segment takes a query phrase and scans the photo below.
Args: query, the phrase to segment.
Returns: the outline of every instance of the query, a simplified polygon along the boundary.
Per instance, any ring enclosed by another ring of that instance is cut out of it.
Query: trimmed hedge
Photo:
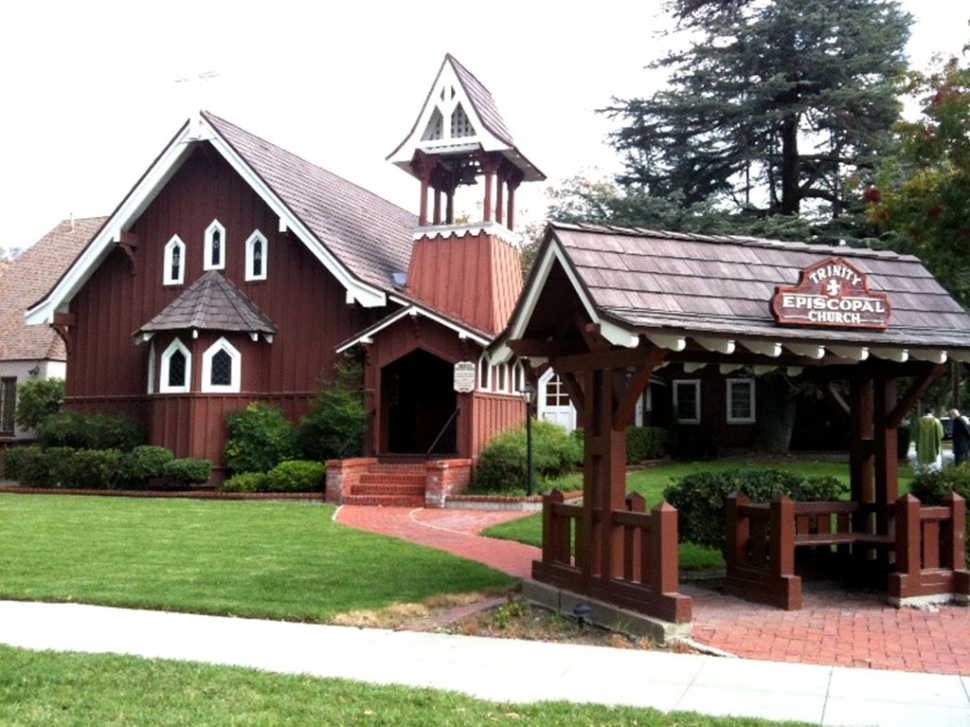
[[[626,429],[626,447],[627,453],[626,458],[627,464],[634,464],[648,460],[659,459],[671,453],[672,437],[668,431],[659,427],[645,427],[631,426]]]
[[[726,546],[726,531],[725,504],[728,497],[740,489],[754,502],[766,502],[784,494],[797,501],[816,501],[839,500],[847,490],[847,486],[835,477],[801,478],[792,472],[775,469],[743,470],[693,473],[675,481],[664,490],[664,498],[678,510],[679,539],[723,551]]]
[[[482,451],[477,465],[475,482],[471,491],[497,492],[523,490],[527,485],[527,439],[525,427],[497,434]],[[533,433],[533,454],[534,474],[537,485],[546,479],[558,477],[574,469],[582,460],[582,443],[558,424],[537,419],[532,425]]]
[[[159,447],[144,447],[129,453],[116,449],[76,449],[68,447],[43,448],[36,446],[11,448],[6,454],[4,472],[6,478],[18,481],[22,486],[74,489],[120,489],[146,486],[150,480],[157,480],[169,486],[181,487],[206,483],[211,477],[211,464],[204,460],[175,460],[169,451]]]
[[[281,463],[267,473],[240,473],[229,478],[222,484],[222,490],[229,492],[323,492],[325,485],[325,464],[308,460],[288,460]]]
[[[62,411],[45,417],[37,426],[38,442],[42,448],[61,447],[70,447],[74,449],[118,449],[127,452],[144,443],[144,431],[137,421],[123,414],[115,413],[86,414],[72,411]]]

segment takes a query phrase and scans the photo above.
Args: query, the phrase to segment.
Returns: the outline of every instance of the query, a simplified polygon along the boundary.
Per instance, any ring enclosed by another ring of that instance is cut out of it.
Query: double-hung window
[[[677,421],[681,423],[700,423],[700,380],[675,380],[673,384],[673,393],[675,416]]]
[[[727,406],[727,423],[755,423],[755,388],[754,379],[728,379],[726,392]]]

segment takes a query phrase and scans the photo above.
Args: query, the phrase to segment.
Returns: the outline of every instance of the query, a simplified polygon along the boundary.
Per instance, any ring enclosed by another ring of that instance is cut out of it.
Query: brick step
[[[409,463],[405,464],[387,463],[379,463],[372,465],[368,468],[368,472],[373,473],[418,474],[425,475],[427,468],[426,463]]]
[[[402,473],[380,473],[366,472],[361,474],[360,479],[360,484],[371,484],[375,485],[390,484],[397,484],[413,486],[420,486],[423,490],[426,479],[424,474]]]
[[[389,507],[404,507],[415,508],[424,507],[424,497],[390,496],[368,495],[351,495],[343,498],[343,504],[350,505],[378,506]]]
[[[425,490],[423,482],[418,485],[395,483],[388,483],[368,484],[362,483],[352,486],[350,495],[406,496],[411,497],[418,497],[423,499]]]

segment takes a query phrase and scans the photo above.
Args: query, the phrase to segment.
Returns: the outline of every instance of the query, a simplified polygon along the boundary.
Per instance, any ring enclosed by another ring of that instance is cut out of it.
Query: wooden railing
[[[934,599],[954,594],[966,601],[970,591],[970,575],[966,568],[966,502],[959,494],[953,493],[946,497],[942,506],[922,506],[918,499],[910,495],[903,496],[896,502],[896,572],[890,575],[889,584],[890,599],[901,604],[909,599]]]
[[[816,502],[796,503],[785,496],[768,503],[752,503],[740,492],[729,497],[726,506],[727,549],[725,591],[748,600],[763,602],[790,610],[800,609],[802,603],[801,578],[795,574],[796,548],[813,547],[821,555],[833,556],[832,561],[840,566],[852,565],[856,576],[860,576],[860,568],[888,567],[890,551],[895,551],[897,573],[889,575],[890,595],[896,600],[919,596],[966,593],[964,539],[965,507],[958,495],[948,507],[924,508],[908,494],[886,509],[886,522],[874,533],[877,509],[874,504],[851,502]],[[894,519],[896,535],[891,535]]]
[[[678,573],[677,512],[668,503],[661,503],[647,513],[644,498],[637,494],[627,498],[627,509],[611,511],[605,519],[600,509],[592,511],[590,525],[609,528],[617,545],[609,557],[609,572],[604,574],[598,553],[588,545],[591,536],[584,529],[585,507],[577,504],[567,504],[561,491],[552,490],[543,497],[543,537],[542,560],[533,564],[533,578],[667,620],[680,623],[690,620],[690,599],[678,595]],[[589,563],[583,559],[589,554]]]

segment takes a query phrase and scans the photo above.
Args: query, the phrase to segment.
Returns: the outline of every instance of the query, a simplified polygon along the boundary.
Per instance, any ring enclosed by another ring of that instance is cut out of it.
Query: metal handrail
[[[452,413],[436,437],[426,453],[425,457],[431,457],[434,453],[439,443],[445,436],[455,421],[460,411],[461,407],[459,405]],[[457,451],[457,432],[455,431],[452,439],[455,444],[455,451]]]

